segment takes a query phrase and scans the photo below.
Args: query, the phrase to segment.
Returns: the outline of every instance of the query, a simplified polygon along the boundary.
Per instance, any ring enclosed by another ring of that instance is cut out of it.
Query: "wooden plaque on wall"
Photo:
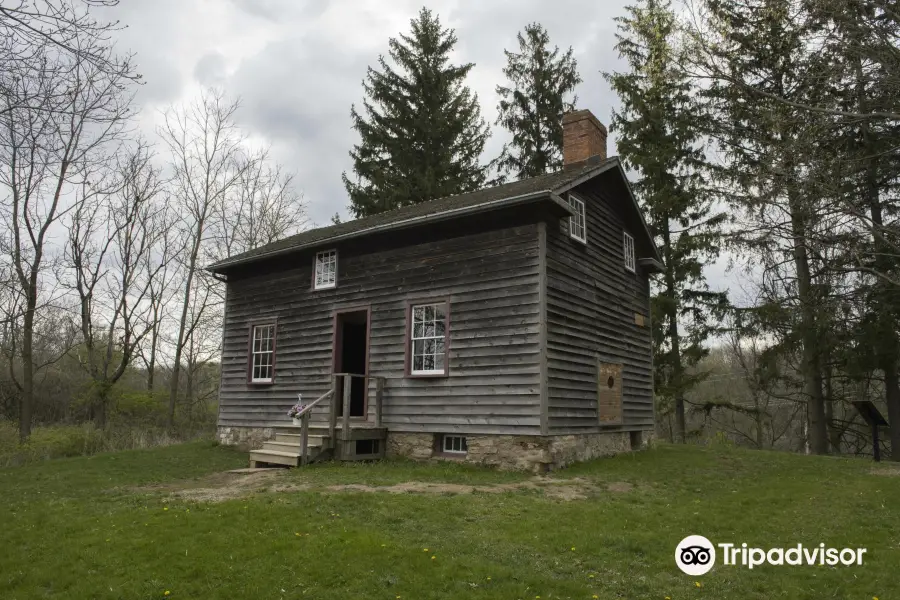
[[[598,416],[600,424],[617,424],[622,422],[622,363],[609,363],[598,360],[598,391],[597,395],[598,401]]]

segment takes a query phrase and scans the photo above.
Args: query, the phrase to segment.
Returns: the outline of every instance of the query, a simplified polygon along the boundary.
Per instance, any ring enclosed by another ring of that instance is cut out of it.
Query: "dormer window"
[[[314,289],[318,290],[334,288],[336,286],[337,270],[337,250],[327,250],[329,251],[318,252],[315,257],[314,280]]]
[[[586,243],[586,207],[584,201],[570,193],[568,197],[570,205],[575,212],[569,219],[569,229],[570,237],[583,243]]]

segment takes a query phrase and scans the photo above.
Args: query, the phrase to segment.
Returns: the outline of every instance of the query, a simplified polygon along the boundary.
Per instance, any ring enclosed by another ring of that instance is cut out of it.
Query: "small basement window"
[[[369,440],[357,440],[355,444],[355,453],[358,455],[369,455],[378,454],[380,449],[379,439],[371,439]]]
[[[635,264],[636,266],[634,239],[631,235],[624,231],[624,242],[623,240],[625,268],[632,272],[635,272]]]
[[[337,250],[328,250],[316,254],[315,261],[314,289],[318,290],[334,288],[336,286],[337,270]]]
[[[467,440],[465,436],[451,435],[444,435],[442,441],[442,451],[446,453],[459,454],[467,454]]]
[[[575,213],[569,219],[569,232],[571,237],[583,243],[586,243],[586,209],[584,201],[569,193],[568,200]]]

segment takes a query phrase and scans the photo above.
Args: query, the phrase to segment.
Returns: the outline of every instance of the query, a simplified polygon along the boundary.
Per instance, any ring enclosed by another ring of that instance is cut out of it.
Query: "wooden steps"
[[[252,468],[264,464],[269,465],[300,466],[302,452],[299,434],[277,432],[274,440],[264,442],[262,449],[250,451],[250,462]],[[308,449],[307,456],[310,461],[315,460],[329,447],[327,435],[311,434],[308,438]]]
[[[364,424],[353,426],[348,432],[348,440],[330,440],[328,426],[310,424],[308,431],[308,450],[307,454],[309,462],[331,458],[339,460],[366,460],[383,458],[387,429]],[[264,442],[262,448],[250,452],[250,467],[279,466],[297,467],[301,465],[301,442],[300,427],[294,426],[277,427],[274,439]],[[359,441],[375,441],[375,445],[369,444],[358,445]],[[364,448],[361,454],[356,448]],[[339,430],[335,433],[340,436]]]

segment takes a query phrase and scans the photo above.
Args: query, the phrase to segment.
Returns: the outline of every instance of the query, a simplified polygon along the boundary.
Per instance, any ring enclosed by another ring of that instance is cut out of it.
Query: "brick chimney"
[[[564,167],[566,167],[592,159],[599,161],[607,159],[607,128],[588,110],[579,110],[565,114],[562,118]]]

